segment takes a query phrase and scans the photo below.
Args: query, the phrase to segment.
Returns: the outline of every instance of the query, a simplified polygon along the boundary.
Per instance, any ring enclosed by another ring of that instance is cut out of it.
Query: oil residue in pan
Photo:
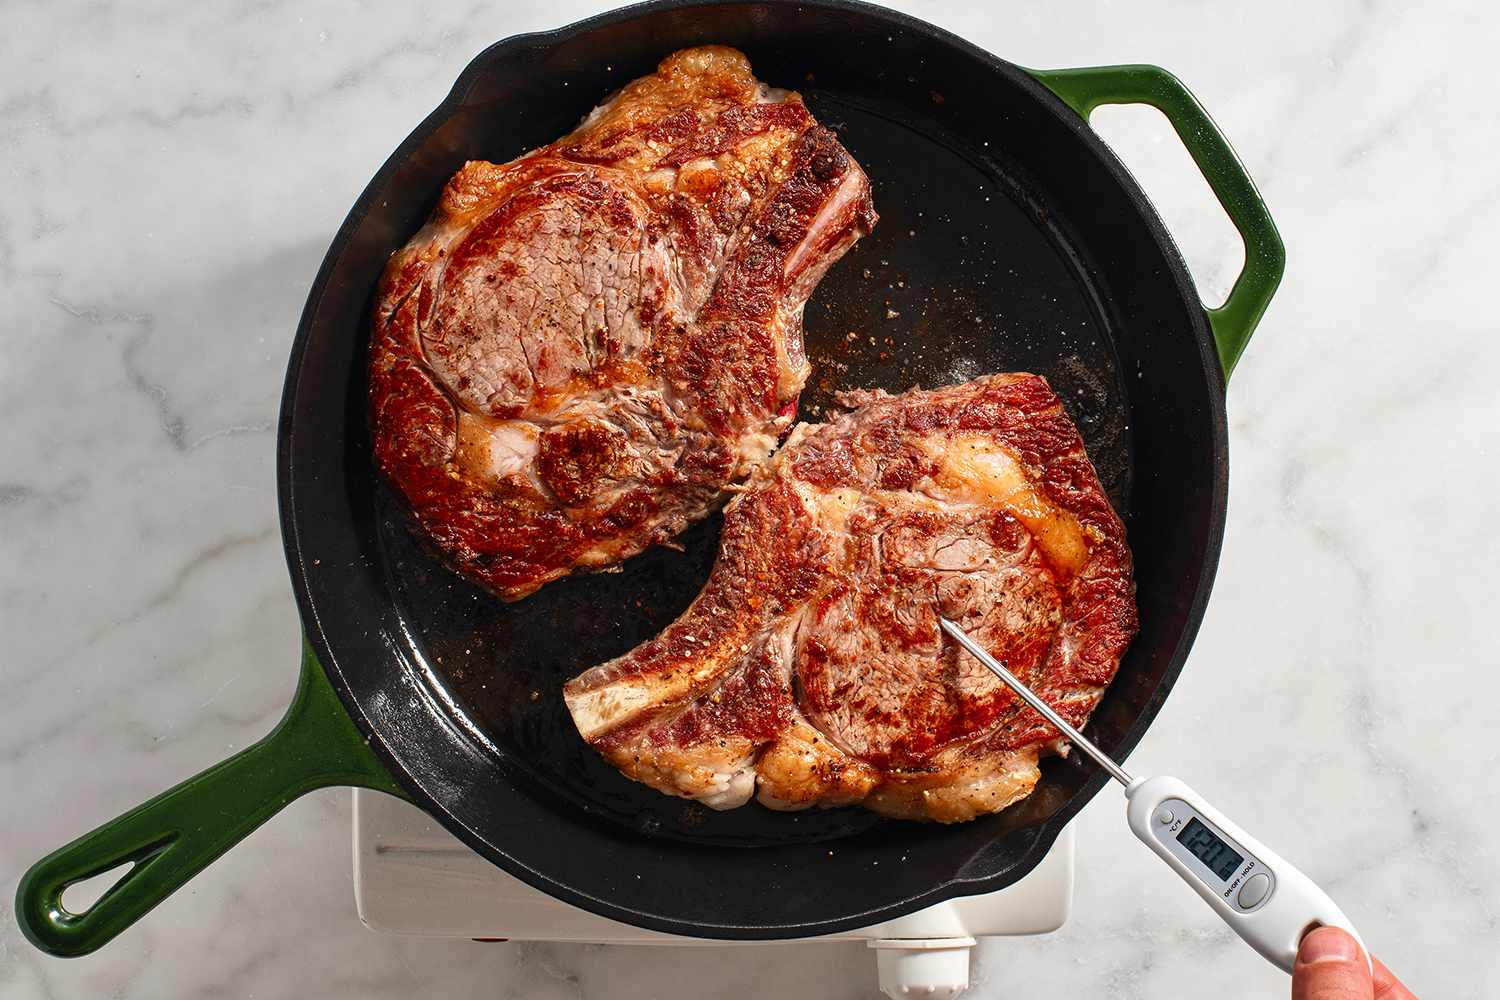
[[[806,344],[815,371],[802,401],[801,419],[822,420],[839,389],[880,387],[893,392],[956,383],[997,371],[1029,371],[1046,376],[1080,429],[1103,484],[1118,510],[1127,511],[1131,468],[1126,396],[1102,303],[1087,282],[1058,219],[1049,217],[1020,166],[1001,149],[967,150],[926,121],[912,128],[876,102],[809,90],[803,95],[819,120],[834,128],[870,177],[880,222],[827,276],[805,309]]]
[[[834,128],[871,177],[881,224],[825,277],[805,311],[805,332],[814,374],[802,400],[801,419],[824,420],[841,389],[879,387],[895,392],[962,381],[995,371],[1028,370],[1047,376],[1078,424],[1111,497],[1122,510],[1129,491],[1129,433],[1120,375],[1100,308],[1054,225],[1043,219],[1018,173],[1002,166],[1002,151],[968,151],[864,106],[813,90],[804,93],[817,117]],[[682,551],[658,548],[627,562],[618,572],[562,580],[515,604],[504,604],[445,569],[413,536],[397,503],[383,487],[377,490],[384,567],[394,601],[421,658],[469,723],[538,794],[636,833],[693,842],[750,846],[846,838],[887,822],[856,808],[781,814],[753,805],[725,813],[659,794],[622,776],[579,739],[561,699],[561,684],[589,667],[625,652],[655,634],[685,609],[705,582],[717,552],[717,515],[682,536]],[[1060,804],[1040,793],[991,822],[1006,828],[1037,821]]]

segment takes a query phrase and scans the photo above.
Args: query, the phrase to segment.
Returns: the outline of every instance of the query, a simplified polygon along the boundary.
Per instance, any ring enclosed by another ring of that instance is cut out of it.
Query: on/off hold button
[[[1264,873],[1258,873],[1247,879],[1240,888],[1237,899],[1240,906],[1247,909],[1255,907],[1266,898],[1270,887],[1270,877]]]

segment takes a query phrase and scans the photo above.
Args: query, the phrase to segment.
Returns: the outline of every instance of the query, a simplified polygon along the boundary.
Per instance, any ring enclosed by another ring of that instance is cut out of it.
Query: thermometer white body
[[[1370,960],[1364,942],[1343,912],[1316,883],[1220,813],[1185,783],[1171,776],[1133,779],[1126,788],[1128,822],[1131,830],[1189,884],[1247,944],[1284,971],[1292,970],[1301,939],[1316,925],[1338,926],[1355,938]]]

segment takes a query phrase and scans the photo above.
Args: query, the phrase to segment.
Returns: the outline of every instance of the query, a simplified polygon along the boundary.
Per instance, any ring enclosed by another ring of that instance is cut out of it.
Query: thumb
[[[1373,1000],[1374,992],[1371,975],[1358,943],[1348,934],[1336,927],[1318,927],[1302,939],[1292,976],[1292,1000]]]

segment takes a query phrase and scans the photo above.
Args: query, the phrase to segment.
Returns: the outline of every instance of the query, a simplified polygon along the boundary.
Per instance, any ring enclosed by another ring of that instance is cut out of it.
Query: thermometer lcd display
[[[1244,859],[1217,836],[1203,823],[1196,818],[1191,818],[1178,835],[1179,842],[1222,880],[1227,880],[1238,868]]]

